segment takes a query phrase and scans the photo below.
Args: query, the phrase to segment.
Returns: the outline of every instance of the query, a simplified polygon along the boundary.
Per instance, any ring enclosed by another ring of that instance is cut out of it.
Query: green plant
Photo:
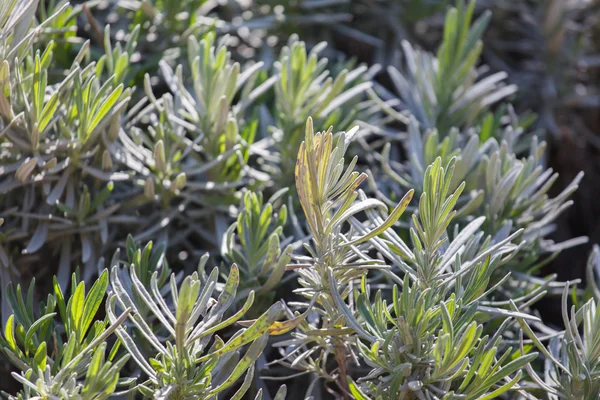
[[[158,395],[171,399],[182,399],[191,397],[210,398],[227,389],[250,368],[246,382],[233,398],[240,398],[248,388],[253,372],[252,365],[262,352],[266,344],[270,327],[281,314],[281,306],[278,302],[246,329],[242,329],[226,342],[218,337],[212,337],[215,333],[237,322],[250,307],[254,299],[254,292],[250,293],[242,309],[228,318],[224,318],[225,313],[234,301],[239,281],[239,270],[234,264],[222,292],[216,299],[212,297],[217,281],[218,269],[213,269],[212,273],[202,282],[200,278],[202,270],[184,278],[181,284],[177,287],[175,275],[171,275],[169,286],[170,295],[166,300],[157,283],[157,271],[152,274],[149,291],[140,281],[135,268],[129,268],[130,287],[124,286],[119,266],[111,269],[111,286],[113,291],[107,303],[107,313],[110,321],[117,325],[116,334],[147,379],[135,386],[143,395],[151,397]],[[126,328],[118,324],[116,314],[117,306],[134,311],[128,317],[136,333],[148,342],[152,352],[150,356],[145,356]],[[159,322],[159,326],[165,333],[160,335],[146,322],[144,310],[149,310]],[[246,344],[251,344],[242,358],[239,353],[239,349]]]
[[[577,190],[583,174],[579,174],[566,188],[553,198],[548,195],[558,177],[550,168],[545,168],[543,162],[546,142],[539,143],[537,137],[533,136],[528,147],[522,146],[524,131],[515,122],[501,129],[503,139],[499,144],[490,132],[491,126],[486,122],[476,128],[480,134],[473,130],[461,132],[455,129],[441,142],[436,130],[427,133],[422,138],[417,121],[410,117],[407,148],[412,150],[411,160],[403,166],[402,170],[393,168],[389,146],[385,146],[382,157],[382,168],[393,182],[389,187],[390,193],[402,192],[411,187],[424,188],[422,171],[439,156],[447,164],[451,158],[456,158],[456,166],[450,188],[455,190],[461,182],[465,182],[465,193],[457,201],[458,221],[468,221],[475,215],[487,216],[482,230],[498,240],[523,227],[530,257],[523,257],[519,267],[520,271],[527,271],[541,255],[556,253],[565,248],[581,243],[581,239],[557,244],[545,238],[552,232],[552,223],[573,203],[567,199]],[[527,157],[517,157],[515,147],[526,147]],[[483,144],[481,137],[489,137]]]
[[[124,321],[131,309],[127,309],[119,316],[115,318],[116,325],[109,326],[106,320],[98,319],[97,313],[103,301],[108,285],[108,271],[105,269],[86,295],[84,282],[79,282],[73,274],[71,295],[66,302],[62,290],[55,278],[54,283],[54,291],[38,308],[34,308],[34,281],[29,288],[24,298],[19,284],[15,289],[10,286],[5,291],[13,313],[5,323],[4,334],[0,341],[1,348],[8,358],[21,372],[12,374],[15,379],[22,384],[23,389],[15,399],[45,398],[68,399],[107,399],[114,393],[119,383],[119,376],[121,369],[128,359],[128,355],[117,355],[118,344],[106,355],[107,339],[119,324]]]
[[[543,344],[541,339],[522,318],[518,319],[520,325],[531,341],[546,357],[543,378],[531,367],[527,368],[529,375],[539,388],[548,394],[549,398],[558,399],[579,399],[590,400],[596,398],[600,395],[600,382],[597,377],[597,372],[600,365],[598,361],[598,332],[600,328],[600,316],[597,311],[597,300],[592,298],[577,308],[574,304],[569,310],[568,304],[569,292],[569,284],[564,287],[562,298],[562,314],[565,330],[552,335],[547,346]],[[523,353],[523,335],[521,333],[521,348]],[[517,309],[513,302],[512,307]]]
[[[388,71],[400,98],[401,107],[415,117],[425,129],[436,128],[444,138],[452,127],[461,128],[470,126],[490,105],[515,93],[516,89],[515,85],[499,86],[508,75],[504,72],[499,72],[483,78],[476,68],[483,47],[481,37],[491,17],[490,13],[485,13],[471,25],[476,1],[470,1],[467,7],[461,0],[456,7],[449,10],[446,15],[443,39],[435,55],[421,50],[415,50],[406,40],[402,44],[405,66],[402,73],[394,67],[389,67]],[[390,106],[382,102],[383,109],[399,120],[406,121],[405,117]],[[378,98],[373,91],[372,98]]]
[[[154,97],[149,74],[145,78],[145,91],[150,104],[125,125],[134,132],[133,139],[125,131],[120,132],[121,151],[128,155],[124,160],[129,168],[137,173],[135,196],[124,205],[124,209],[150,208],[149,218],[137,230],[136,240],[147,240],[160,230],[174,245],[187,240],[187,235],[181,235],[182,230],[188,234],[196,233],[219,248],[224,229],[215,237],[196,226],[194,221],[209,216],[214,219],[218,230],[226,221],[221,214],[228,214],[241,196],[238,188],[266,178],[247,164],[257,125],[256,120],[244,120],[245,110],[260,93],[268,88],[268,83],[254,87],[260,63],[240,73],[240,65],[230,60],[230,53],[222,40],[215,44],[215,36],[210,34],[199,42],[192,36],[188,42],[188,52],[192,92],[188,91],[188,81],[184,78],[181,65],[174,71],[165,63],[161,62],[161,70],[171,90],[159,99]],[[138,126],[141,119],[147,116],[152,120],[150,126],[142,128]],[[162,211],[155,213],[152,206],[155,202]],[[189,252],[193,250],[184,246],[184,250]],[[144,100],[138,106],[144,106]]]
[[[319,43],[308,53],[305,43],[299,40],[297,36],[292,36],[282,50],[278,61],[275,65],[279,78],[275,85],[275,119],[271,134],[274,138],[280,159],[279,166],[283,179],[289,179],[295,167],[295,157],[304,136],[304,125],[308,117],[313,118],[319,126],[335,126],[339,129],[346,130],[350,128],[360,114],[357,101],[367,88],[371,88],[371,82],[364,79],[367,71],[366,66],[361,66],[350,71],[343,69],[334,77],[327,68],[328,60],[318,56],[327,43]],[[283,186],[288,183],[283,180]]]
[[[381,169],[389,179],[375,189],[379,198],[389,204],[399,195],[413,188],[420,194],[424,189],[424,171],[439,156],[445,165],[453,158],[457,161],[450,187],[452,191],[465,182],[464,192],[457,201],[457,217],[449,230],[454,230],[480,216],[486,216],[481,229],[494,242],[500,241],[520,229],[524,229],[520,252],[496,274],[493,280],[500,280],[506,271],[513,271],[519,282],[511,278],[507,281],[504,299],[496,299],[497,303],[505,305],[507,298],[536,297],[541,289],[537,274],[541,267],[556,258],[562,250],[586,242],[588,238],[574,238],[560,244],[549,239],[555,222],[573,203],[569,198],[577,189],[584,174],[579,175],[553,199],[549,195],[559,175],[545,165],[546,142],[540,142],[535,132],[527,131],[535,120],[526,114],[521,118],[516,116],[512,107],[501,107],[494,113],[483,113],[486,104],[492,104],[482,97],[487,93],[496,101],[507,92],[501,88],[497,94],[491,78],[485,78],[474,86],[475,98],[467,93],[470,88],[461,78],[453,75],[464,69],[450,66],[463,65],[465,69],[475,71],[474,66],[482,46],[479,40],[489,17],[483,16],[469,30],[468,25],[476,3],[471,2],[467,8],[462,4],[446,13],[446,34],[438,52],[438,61],[432,63],[438,68],[435,83],[444,82],[454,108],[461,103],[461,95],[481,104],[462,104],[473,115],[465,120],[457,109],[452,111],[436,101],[430,102],[421,92],[426,86],[406,83],[402,93],[413,97],[414,102],[406,100],[407,112],[401,114],[384,105],[391,115],[407,124],[407,137],[403,144],[408,157],[407,161],[401,162],[392,153],[392,145],[385,144],[380,159]],[[434,105],[439,108],[420,109],[419,104]],[[425,93],[436,93],[435,85]],[[396,81],[401,76],[390,71]],[[451,94],[454,83],[458,94]],[[420,74],[424,70],[412,68]],[[443,121],[450,117],[458,120]],[[528,282],[525,288],[521,282]]]
[[[222,252],[226,261],[239,266],[243,290],[238,293],[239,298],[245,298],[251,290],[255,290],[257,295],[257,306],[262,308],[259,304],[271,305],[274,298],[274,291],[280,284],[291,258],[292,245],[282,246],[283,229],[287,219],[287,206],[277,204],[286,190],[277,193],[264,204],[262,193],[248,192],[244,195],[237,221],[230,226],[223,241],[223,248]]]
[[[571,184],[562,184],[548,161],[569,151],[547,152],[540,127],[555,129],[564,110],[564,132],[581,130],[580,106],[594,107],[593,56],[578,60],[577,37],[589,56],[597,53],[592,26],[599,7],[578,1],[511,4],[491,0],[447,2],[443,0],[161,1],[101,0],[70,5],[63,1],[5,0],[0,5],[0,268],[3,331],[0,352],[14,367],[13,379],[0,379],[8,398],[57,399],[158,398],[162,399],[325,398],[389,400],[590,399],[598,398],[598,248],[589,257],[585,289],[541,269],[563,250],[585,242],[585,237],[565,239],[558,228],[583,175],[575,175]],[[562,294],[562,322],[549,319],[543,308]],[[271,381],[292,379],[290,392]],[[378,76],[375,61],[386,66],[389,74]],[[315,134],[313,124],[330,130]],[[576,99],[556,97],[574,91]]]
[[[378,226],[360,234],[352,229],[347,232],[341,231],[347,221],[358,214],[372,208],[388,208],[378,200],[368,199],[357,201],[359,185],[366,179],[366,175],[353,171],[357,157],[345,168],[344,156],[349,140],[356,131],[357,127],[347,133],[342,132],[334,139],[331,128],[323,133],[314,133],[312,118],[306,122],[305,139],[300,146],[296,168],[296,187],[299,199],[312,235],[313,247],[306,246],[309,256],[300,258],[302,264],[297,266],[298,282],[302,287],[297,292],[311,301],[306,306],[310,312],[312,307],[317,307],[320,318],[311,323],[302,322],[288,353],[283,360],[285,365],[315,373],[327,380],[336,383],[342,392],[347,391],[347,362],[354,350],[354,335],[364,333],[348,316],[342,299],[349,294],[343,287],[348,283],[365,275],[369,269],[386,268],[383,264],[362,254],[362,244],[383,232],[399,218],[410,200],[412,193],[408,193],[386,219]],[[333,356],[337,364],[337,372],[328,371],[328,356]]]
[[[520,249],[509,244],[520,232],[494,245],[490,245],[489,238],[480,245],[480,235],[472,236],[483,223],[484,218],[477,218],[451,239],[444,233],[457,212],[453,209],[464,186],[460,185],[451,195],[449,191],[455,166],[453,158],[445,169],[439,157],[425,172],[424,192],[420,198],[418,210],[414,215],[410,234],[414,248],[410,250],[400,238],[388,235],[386,239],[377,239],[387,250],[390,259],[404,275],[400,289],[394,284],[389,307],[379,290],[373,302],[369,298],[369,291],[365,278],[354,296],[358,313],[354,323],[369,334],[362,337],[368,343],[360,343],[361,354],[372,370],[356,382],[351,389],[357,398],[389,398],[394,393],[402,399],[438,396],[461,396],[469,399],[498,397],[520,381],[522,368],[536,358],[537,354],[533,353],[517,358],[513,357],[513,349],[502,346],[502,334],[509,320],[505,319],[493,335],[484,335],[484,325],[478,322],[486,315],[503,318],[510,314],[507,310],[495,309],[481,306],[480,301],[494,291],[499,285],[490,285],[490,278],[495,270]],[[476,251],[460,251],[463,246]],[[515,376],[504,380],[517,371]]]
[[[3,125],[1,154],[4,167],[0,172],[3,179],[2,195],[6,209],[5,217],[9,230],[2,240],[9,253],[20,251],[24,254],[47,253],[51,243],[60,249],[60,269],[58,274],[61,285],[66,286],[75,259],[85,265],[84,276],[87,281],[93,274],[103,248],[108,240],[108,225],[105,219],[119,207],[107,200],[116,180],[127,179],[127,174],[113,172],[111,156],[107,149],[109,142],[115,138],[115,126],[128,103],[130,90],[124,88],[122,72],[127,66],[134,42],[128,44],[127,53],[123,55],[119,45],[112,53],[108,42],[106,60],[119,55],[120,60],[115,68],[111,68],[112,63],[84,64],[84,60],[89,57],[90,48],[89,41],[83,44],[67,70],[60,70],[53,57],[56,46],[54,41],[38,43],[33,40],[59,17],[66,8],[66,3],[33,29],[31,20],[22,20],[19,24],[18,37],[13,35],[10,26],[4,26],[1,70],[2,86],[0,113]],[[28,261],[24,260],[17,265],[6,265],[12,272],[28,268]],[[3,10],[2,19],[6,19],[15,5],[10,1]],[[16,13],[16,18],[22,18],[28,15]],[[81,249],[77,252],[72,250],[75,245]]]

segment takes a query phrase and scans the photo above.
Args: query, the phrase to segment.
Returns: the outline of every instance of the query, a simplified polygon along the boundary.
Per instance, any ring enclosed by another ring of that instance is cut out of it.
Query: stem
[[[336,344],[334,345],[335,351],[335,356],[339,369],[339,374],[338,385],[342,389],[344,400],[350,400],[348,395],[349,391],[349,387],[347,377],[347,356],[345,348],[342,341],[336,338]]]

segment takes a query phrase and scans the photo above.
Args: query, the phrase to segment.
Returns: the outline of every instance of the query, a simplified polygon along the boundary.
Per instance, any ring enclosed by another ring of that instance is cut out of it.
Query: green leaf
[[[491,385],[495,383],[500,381],[512,373],[521,369],[531,362],[536,359],[539,353],[535,352],[523,356],[516,359],[503,366],[497,371],[493,374],[487,377],[484,384]]]
[[[354,245],[362,243],[375,237],[379,235],[392,226],[401,216],[406,209],[412,198],[414,193],[414,189],[410,189],[405,195],[402,199],[396,206],[392,212],[381,225],[376,228],[365,235],[346,244],[347,245]]]
[[[496,398],[510,390],[510,389],[520,381],[522,375],[522,371],[518,371],[514,378],[489,394],[478,398],[478,400],[490,400]]]
[[[69,300],[67,307],[69,318],[67,326],[70,331],[77,333],[77,337],[80,342],[84,338],[81,336],[82,316],[83,316],[85,299],[84,295],[85,291],[85,287],[84,282],[80,282],[77,286],[75,291],[72,296]]]
[[[45,75],[46,71],[42,70],[40,56],[38,52],[35,56],[35,61],[33,81],[33,90],[34,94],[33,101],[35,117],[38,122],[42,111],[42,106],[44,102],[44,98],[46,86],[46,82]]]
[[[359,336],[370,341],[375,341],[377,338],[364,330],[360,324],[356,319],[348,307],[344,302],[341,296],[338,291],[335,280],[333,270],[330,266],[328,270],[329,274],[329,288],[332,296],[337,307],[343,314],[349,326],[353,328]]]
[[[4,60],[0,66],[0,93],[6,100],[10,99],[11,90],[10,81],[10,66],[7,60]]]
[[[350,391],[353,397],[357,400],[372,400],[364,394],[361,390],[356,382],[350,377],[348,377],[348,383]]]
[[[255,362],[262,353],[268,341],[269,334],[264,334],[252,343],[245,354],[236,365],[230,376],[220,385],[207,393],[207,396],[215,395],[235,383],[240,376]]]
[[[192,314],[193,309],[199,294],[200,286],[200,281],[193,281],[189,275],[184,280],[180,288],[178,297],[176,313],[176,339],[178,351],[183,352],[183,348],[185,341],[186,330],[188,325],[188,320]]]
[[[106,343],[101,343],[94,352],[88,368],[86,376],[86,380],[93,381],[96,376],[100,373],[100,369],[102,368],[102,364],[104,360],[104,354],[106,347]]]
[[[44,371],[46,370],[47,358],[47,353],[46,342],[42,342],[38,347],[35,353],[34,358],[34,362],[37,367],[41,370]]]
[[[67,315],[64,297],[61,289],[58,283],[57,278],[55,275],[53,278],[53,283],[54,293],[56,297],[57,303],[59,309],[59,313],[63,322],[66,324],[68,320],[67,319]]]
[[[115,104],[121,95],[124,87],[122,83],[117,87],[112,92],[104,101],[99,109],[95,113],[92,118],[90,123],[87,128],[86,135],[90,135]]]
[[[241,386],[240,387],[231,398],[230,400],[241,400],[246,393],[250,387],[253,381],[254,373],[254,366],[251,366],[248,370],[248,371]]]
[[[56,314],[57,313],[50,313],[44,315],[34,322],[28,330],[25,336],[25,342],[24,340],[26,351],[28,351],[29,347],[29,342],[32,340],[33,336],[38,329],[44,325],[44,323],[52,319]],[[35,347],[36,343],[34,343]]]
[[[289,320],[280,322],[278,321],[273,322],[269,327],[268,332],[271,335],[275,336],[284,334],[290,331],[296,327],[305,320],[311,311],[317,297],[313,296],[305,312]],[[252,326],[250,325],[256,321],[254,320],[250,321],[239,321],[238,324],[245,326]]]
[[[52,95],[49,101],[45,104],[40,116],[38,124],[38,128],[41,133],[43,133],[47,126],[50,121],[55,114],[59,104],[58,97],[58,91],[55,91]]]
[[[278,302],[272,306],[262,315],[247,329],[240,334],[231,339],[221,348],[213,352],[199,358],[197,362],[201,362],[213,356],[221,356],[231,351],[233,351],[250,342],[253,341],[267,332],[272,324],[278,317],[281,313],[283,309],[282,305]]]
[[[10,315],[7,320],[5,327],[5,329],[4,336],[11,349],[13,352],[17,350],[17,345],[15,340],[14,331],[14,315]]]
[[[259,293],[266,293],[272,290],[280,283],[282,278],[285,273],[287,264],[289,263],[291,259],[290,255],[292,252],[292,246],[288,245],[271,271],[269,276],[267,280],[259,291]]]
[[[80,326],[80,338],[84,337],[98,310],[101,304],[108,287],[108,272],[105,268],[90,290],[85,300],[83,307],[83,313],[82,317],[83,319]]]
[[[254,301],[254,293],[255,292],[251,291],[246,300],[244,304],[235,314],[223,321],[207,329],[202,330],[195,336],[190,338],[185,342],[191,343],[201,338],[221,330],[231,325],[236,322],[241,325],[246,326],[245,323],[247,321],[238,321],[251,307]],[[248,326],[252,326],[251,322]]]

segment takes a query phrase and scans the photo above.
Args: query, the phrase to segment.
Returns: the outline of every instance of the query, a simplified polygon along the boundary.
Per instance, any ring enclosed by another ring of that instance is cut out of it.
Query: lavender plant
[[[287,218],[287,207],[281,203],[281,198],[286,190],[277,193],[264,204],[262,193],[247,192],[244,196],[237,221],[230,226],[223,240],[223,246],[222,253],[226,261],[239,266],[243,290],[237,295],[240,299],[245,298],[251,290],[256,291],[257,297],[256,308],[268,307],[274,301],[274,290],[282,284],[282,280],[291,259],[292,244],[284,245],[283,235],[283,231]]]
[[[116,319],[117,324],[109,326],[106,319],[100,319],[97,315],[108,286],[108,271],[104,270],[98,279],[86,295],[84,282],[78,282],[74,273],[71,297],[66,301],[56,278],[54,282],[54,290],[38,308],[34,308],[34,281],[30,286],[24,298],[19,284],[15,289],[9,285],[6,295],[14,313],[8,317],[0,343],[2,350],[13,364],[19,369],[20,373],[13,372],[13,377],[22,384],[23,390],[16,396],[7,396],[16,399],[51,398],[62,399],[89,399],[94,398],[107,399],[114,393],[118,385],[123,383],[119,378],[121,370],[129,358],[126,354],[117,354],[118,345],[114,345],[107,356],[107,339],[126,318],[131,309],[126,309]]]
[[[235,323],[252,304],[254,297],[253,292],[249,295],[245,304],[239,312],[228,318],[222,318],[234,299],[239,281],[239,269],[234,264],[222,291],[216,300],[212,296],[219,271],[215,268],[203,284],[197,271],[184,278],[179,288],[173,274],[169,283],[170,296],[166,297],[158,288],[156,271],[152,276],[149,290],[144,287],[138,277],[134,268],[129,269],[130,285],[124,286],[118,266],[111,269],[111,286],[114,291],[107,303],[107,313],[110,320],[117,326],[115,333],[147,379],[136,386],[140,393],[149,397],[161,396],[172,399],[183,399],[191,397],[213,397],[228,388],[251,367],[265,347],[269,329],[281,312],[281,306],[277,303],[248,328],[241,330],[226,342],[216,336],[212,341],[214,333]],[[152,347],[151,357],[146,358],[125,327],[119,324],[116,311],[117,307],[133,310],[129,320],[135,329]],[[139,310],[147,309],[156,317],[165,336],[157,334],[146,322]],[[233,397],[240,398],[249,387],[247,382]],[[251,343],[243,357],[239,354],[238,349]],[[248,375],[252,379],[253,370]]]
[[[90,52],[89,41],[84,43],[69,68],[65,70],[56,69],[53,62],[54,42],[50,41],[39,48],[34,39],[43,33],[47,25],[60,15],[67,5],[58,9],[35,29],[31,28],[33,15],[24,11],[34,5],[19,5],[19,12],[11,14],[16,2],[3,3],[3,19],[18,25],[19,31],[13,31],[14,25],[4,25],[2,74],[3,78],[2,105],[3,132],[2,137],[2,188],[0,192],[4,198],[4,214],[9,231],[3,240],[9,254],[19,252],[33,257],[24,257],[14,264],[6,257],[8,273],[16,276],[28,269],[41,253],[47,253],[51,242],[60,252],[59,279],[63,285],[67,284],[74,258],[86,266],[84,273],[87,281],[96,271],[96,265],[108,238],[107,217],[115,212],[118,206],[107,200],[115,181],[126,179],[128,175],[111,170],[111,158],[107,148],[109,142],[114,139],[114,127],[128,103],[131,90],[124,88],[122,72],[128,66],[128,55],[124,55],[115,70],[102,63],[84,63]],[[114,54],[107,50],[106,59],[122,55],[119,47]]]
[[[495,242],[500,241],[520,229],[524,229],[522,249],[503,269],[513,271],[520,284],[509,278],[505,297],[538,295],[539,283],[535,274],[542,266],[556,257],[560,251],[587,242],[586,238],[573,238],[563,243],[556,243],[549,238],[554,229],[554,222],[574,203],[567,199],[574,193],[583,177],[581,173],[553,199],[548,195],[559,175],[545,165],[546,143],[527,130],[532,122],[517,117],[511,107],[506,107],[495,115],[480,113],[489,102],[481,97],[488,92],[494,101],[502,98],[509,89],[495,89],[493,76],[478,82],[476,92],[481,106],[470,105],[465,108],[475,112],[470,120],[452,121],[449,126],[437,117],[446,119],[443,104],[406,89],[411,85],[406,82],[404,92],[416,95],[410,102],[404,98],[408,109],[402,113],[385,106],[391,116],[407,124],[407,136],[403,144],[408,158],[405,162],[398,161],[398,152],[394,155],[390,144],[384,146],[380,159],[381,169],[389,179],[375,189],[381,199],[392,205],[392,198],[412,188],[419,192],[424,190],[424,170],[439,156],[446,165],[452,158],[456,158],[456,166],[450,188],[455,190],[463,181],[465,185],[464,193],[457,201],[457,220],[450,228],[454,230],[480,216],[486,217],[481,230]],[[474,61],[480,51],[474,47],[485,26],[484,16],[468,30],[467,26],[476,4],[471,2],[467,8],[462,5],[447,14],[445,27],[448,33],[438,51],[438,60],[433,65],[440,69],[435,76],[443,76],[457,70],[449,65],[460,64],[473,71]],[[471,97],[462,92],[466,84],[457,77],[448,77],[443,80],[462,88],[453,101],[454,106],[461,103],[461,96]],[[465,50],[451,53],[453,57],[461,56],[445,63],[439,60],[452,45]],[[463,26],[463,36],[459,36],[457,25]],[[390,70],[394,80],[401,76]],[[528,282],[527,288],[522,288],[522,281]],[[443,108],[429,110],[429,105]],[[457,20],[464,20],[465,24],[457,24]],[[453,118],[461,114],[452,111]],[[436,92],[433,85],[429,95]],[[407,58],[413,57],[408,51]],[[445,73],[441,68],[449,68]],[[501,273],[496,279],[503,278]]]
[[[320,58],[319,54],[327,44],[321,42],[308,53],[305,43],[299,40],[297,36],[292,36],[282,50],[278,61],[275,65],[278,77],[275,87],[275,115],[271,133],[276,144],[279,161],[277,166],[280,170],[284,180],[280,185],[285,186],[295,167],[294,160],[303,138],[306,118],[311,117],[320,125],[327,126],[335,125],[339,129],[345,130],[350,128],[360,114],[361,106],[358,102],[366,89],[371,87],[372,83],[363,77],[367,76],[367,67],[363,65],[350,71],[343,69],[335,78],[329,70],[327,58]]]
[[[485,10],[523,10],[522,22],[538,4],[499,6],[496,1],[458,2],[441,17],[449,2],[420,0],[415,2],[313,0],[300,2],[132,1],[76,3],[5,0],[0,3],[0,267],[3,324],[0,351],[13,368],[11,389],[1,380],[3,396],[13,399],[107,399],[111,398],[200,399],[454,399],[594,399],[598,397],[598,251],[595,247],[588,263],[585,289],[541,269],[563,250],[585,242],[587,238],[553,239],[557,221],[573,203],[570,199],[582,181],[581,174],[561,190],[538,126],[548,127],[521,109],[524,97],[512,70],[501,71],[497,21]],[[565,54],[557,5],[551,1],[545,9],[544,39],[553,45],[544,55]],[[562,321],[552,322],[538,309],[542,302],[562,296]],[[384,62],[388,73],[377,76],[378,66],[363,63],[373,59]],[[359,60],[348,60],[340,53],[358,47]],[[326,48],[322,35],[334,39]]]

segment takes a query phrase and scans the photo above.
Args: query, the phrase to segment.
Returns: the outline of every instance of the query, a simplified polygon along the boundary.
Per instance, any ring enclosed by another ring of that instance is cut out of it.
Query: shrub
[[[597,246],[588,260],[585,289],[541,270],[563,250],[587,242],[587,237],[553,241],[556,220],[569,208],[584,174],[557,191],[557,174],[547,166],[546,143],[536,127],[549,125],[521,108],[527,102],[517,86],[514,71],[492,71],[484,65],[487,32],[503,31],[489,10],[506,10],[495,1],[459,2],[448,8],[441,30],[434,22],[447,1],[388,2],[339,1],[269,2],[154,1],[75,4],[6,0],[0,5],[0,268],[3,328],[0,349],[13,368],[14,388],[1,392],[10,399],[91,399],[126,398],[187,399],[297,398],[390,399],[596,399],[599,395],[599,259]],[[335,33],[394,51],[375,56],[387,66],[385,75],[377,75],[379,67],[339,57],[339,43],[328,46],[319,37]],[[555,8],[544,8],[550,66],[564,48],[549,26],[556,24]],[[538,304],[552,297],[561,298],[562,328],[542,319]],[[385,44],[372,31],[378,24],[395,39]],[[364,10],[367,19],[347,25],[348,17]],[[503,56],[492,40],[492,55]],[[558,82],[571,82],[562,74],[554,75]],[[421,23],[432,30],[424,37]]]

